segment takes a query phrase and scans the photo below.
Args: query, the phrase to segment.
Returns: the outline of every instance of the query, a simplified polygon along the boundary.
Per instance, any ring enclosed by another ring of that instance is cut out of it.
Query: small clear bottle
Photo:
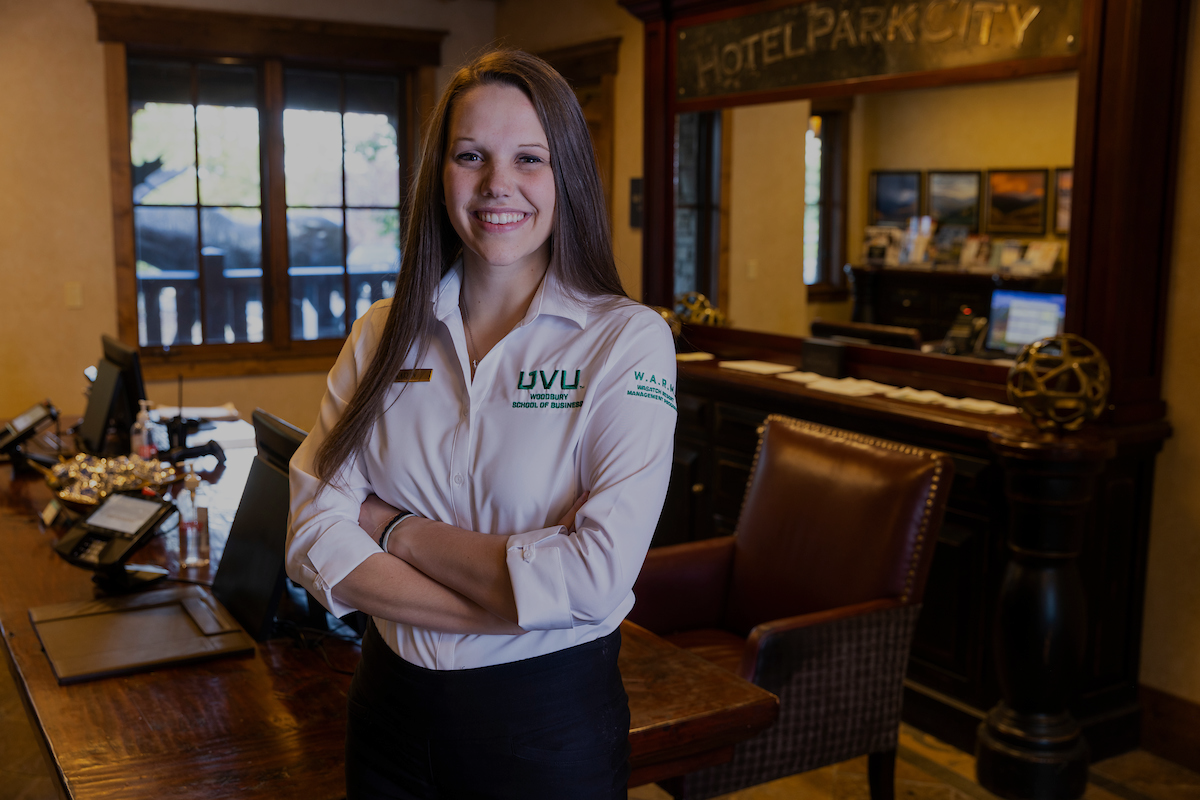
[[[202,567],[209,565],[209,542],[207,526],[201,519],[202,515],[197,496],[200,479],[188,466],[184,481],[184,488],[175,499],[179,515],[179,551],[180,565],[185,568]]]
[[[140,409],[131,430],[131,453],[147,460],[154,458],[158,454],[148,410],[148,401],[140,400]]]

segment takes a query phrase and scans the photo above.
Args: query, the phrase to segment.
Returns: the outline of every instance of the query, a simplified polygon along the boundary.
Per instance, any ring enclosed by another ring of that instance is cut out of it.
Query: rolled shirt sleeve
[[[561,525],[510,536],[507,542],[506,563],[510,576],[518,612],[518,625],[525,630],[549,630],[573,627],[571,603],[559,548],[555,546],[558,537],[565,535],[565,530]],[[539,548],[539,544],[547,542],[547,546]]]
[[[665,323],[655,312],[639,306],[612,346],[601,376],[593,380],[587,396],[589,418],[579,445],[579,485],[592,493],[578,514],[574,534],[559,526],[514,535],[508,539],[507,564],[518,611],[518,623],[524,630],[545,630],[601,623],[625,606],[624,613],[632,606],[632,586],[644,560],[663,505],[670,476],[676,418],[675,395],[676,369],[673,340]]]

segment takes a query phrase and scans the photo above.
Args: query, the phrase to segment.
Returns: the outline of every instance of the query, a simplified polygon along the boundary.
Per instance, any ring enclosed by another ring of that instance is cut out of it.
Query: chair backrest
[[[758,623],[880,599],[896,598],[905,603],[920,603],[953,472],[952,460],[944,454],[772,414],[764,424],[737,529],[732,576],[724,623],[729,630],[745,635]]]
[[[291,457],[307,435],[305,431],[259,408],[253,412],[252,419],[258,456],[287,474]]]

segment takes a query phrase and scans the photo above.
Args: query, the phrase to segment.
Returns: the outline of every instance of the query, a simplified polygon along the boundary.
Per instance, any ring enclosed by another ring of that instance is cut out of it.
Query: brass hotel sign
[[[1082,0],[1043,0],[1039,2],[1003,2],[999,0],[920,0],[916,2],[881,2],[877,0],[813,0],[805,3],[733,19],[680,29],[676,43],[677,100],[685,100],[832,82],[974,66],[1006,61],[1079,54]]]

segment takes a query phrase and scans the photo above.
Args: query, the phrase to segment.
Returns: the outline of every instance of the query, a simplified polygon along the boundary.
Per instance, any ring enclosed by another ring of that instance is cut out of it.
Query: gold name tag
[[[408,370],[401,370],[397,375],[395,382],[430,382],[432,374],[432,369],[410,369]]]

